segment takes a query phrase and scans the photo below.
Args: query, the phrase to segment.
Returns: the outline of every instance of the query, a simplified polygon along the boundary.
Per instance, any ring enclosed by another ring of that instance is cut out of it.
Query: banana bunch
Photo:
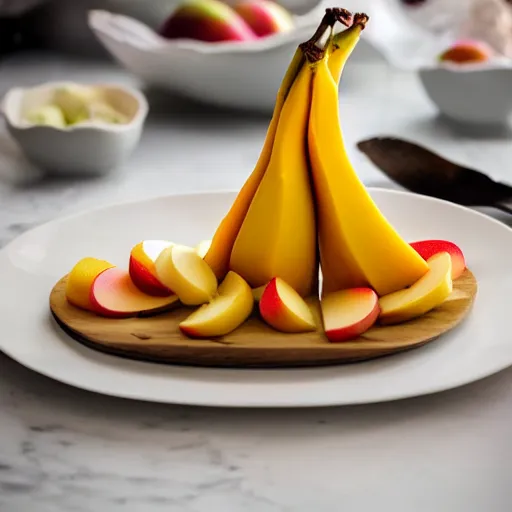
[[[406,288],[420,279],[428,270],[428,265],[408,243],[402,239],[382,214],[354,170],[345,149],[339,115],[339,84],[345,65],[358,42],[368,20],[365,14],[351,14],[346,9],[328,9],[317,31],[309,41],[299,45],[281,84],[263,148],[256,166],[216,231],[205,259],[220,280],[231,270],[239,274],[254,288],[263,286],[275,277],[281,278],[303,297],[318,294],[319,272],[321,267],[323,286],[322,294],[359,287],[370,287],[381,296]],[[335,35],[333,26],[339,21],[347,28]]]

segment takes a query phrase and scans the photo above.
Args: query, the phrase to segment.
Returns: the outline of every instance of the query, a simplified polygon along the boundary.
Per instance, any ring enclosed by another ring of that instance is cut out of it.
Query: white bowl
[[[193,40],[167,40],[148,26],[130,17],[97,10],[89,12],[89,25],[101,42],[117,61],[147,84],[163,88],[199,101],[219,106],[255,110],[270,110],[274,106],[276,94],[287,67],[298,45],[312,36],[324,13],[323,9],[296,18],[296,28],[290,32],[276,34],[250,42],[228,42],[210,43]]]
[[[128,87],[110,84],[86,84],[92,87],[101,89],[108,101],[118,110],[130,119],[126,124],[114,124],[98,121],[89,121],[61,128],[50,126],[33,125],[25,120],[26,113],[33,108],[49,103],[53,92],[57,88],[76,84],[69,82],[48,82],[32,88],[14,88],[8,91],[2,101],[2,110],[9,132],[18,144],[26,157],[32,164],[51,174],[66,174],[70,175],[89,174],[103,174],[121,164],[132,152],[138,143],[148,111],[148,103],[141,93]]]
[[[112,56],[127,69],[150,85],[166,89],[192,99],[222,107],[269,112],[273,109],[277,92],[286,70],[299,44],[309,39],[317,28],[329,4],[324,5],[320,0],[308,0],[313,9],[302,15],[294,15],[295,27],[292,31],[273,35],[250,42],[228,42],[210,43],[194,40],[168,40],[162,37],[150,27],[130,17],[96,9],[89,12],[89,26]],[[374,57],[375,52],[362,40],[356,51],[359,61]],[[296,4],[304,10],[305,2]],[[296,3],[291,2],[290,8]]]
[[[473,65],[467,64],[461,65],[438,62],[438,56],[457,39],[456,30],[459,22],[468,6],[468,0],[427,2],[425,6],[406,8],[396,0],[345,0],[349,9],[353,8],[352,4],[357,3],[360,9],[370,13],[370,22],[366,31],[366,38],[388,63],[401,70],[417,73],[427,95],[440,112],[447,117],[459,123],[485,126],[507,123],[512,112],[512,63],[506,59],[495,59],[487,63]]]
[[[447,6],[446,16],[441,12],[436,17],[436,8],[441,4],[441,0],[418,8],[416,16],[412,16],[414,9],[407,9],[400,5],[398,0],[345,0],[349,9],[354,9],[353,4],[359,4],[358,8],[370,13],[370,22],[365,32],[365,37],[389,64],[403,71],[417,73],[427,95],[441,114],[459,123],[484,126],[502,124],[508,121],[512,112],[512,63],[506,59],[494,59],[488,63],[459,65],[451,63],[438,63],[438,55],[453,43],[456,37],[452,29],[456,25],[455,21],[449,22],[450,17],[457,17],[457,5],[462,10],[467,3],[461,2],[455,6],[454,1]],[[439,24],[437,31],[430,30],[425,26],[418,25],[421,16],[426,16],[428,9],[433,16],[431,20],[434,25]]]
[[[510,120],[512,113],[512,66],[506,63],[498,64],[488,64],[470,65],[442,64],[420,68],[418,72],[422,84],[428,96],[442,114],[451,119],[460,123],[476,125],[492,125],[505,124]]]

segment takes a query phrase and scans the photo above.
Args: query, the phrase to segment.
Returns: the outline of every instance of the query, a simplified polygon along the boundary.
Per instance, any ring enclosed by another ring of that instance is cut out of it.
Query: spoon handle
[[[512,198],[507,200],[497,202],[492,206],[494,206],[502,211],[512,214]]]

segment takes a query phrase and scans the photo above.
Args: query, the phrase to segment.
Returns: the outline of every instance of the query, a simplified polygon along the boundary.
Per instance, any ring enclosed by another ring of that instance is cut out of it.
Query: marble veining
[[[308,410],[238,410],[179,407],[115,399],[71,388],[35,374],[0,354],[0,512],[374,512],[508,512],[512,498],[512,371],[506,371],[486,380],[450,392],[412,400],[369,406]],[[0,164],[0,246],[37,224],[70,212],[120,201],[169,193],[238,188],[251,170],[262,145],[268,119],[204,109],[181,101],[151,96],[153,109],[140,146],[126,165],[105,179],[85,181],[42,180],[21,158],[1,125],[0,148],[9,148]],[[353,147],[360,138],[384,134],[401,135],[435,147],[456,161],[481,168],[501,179],[512,180],[510,133],[484,134],[462,133],[438,119],[415,78],[376,64],[368,67],[368,81],[342,95],[341,106],[349,147],[365,183],[392,186]],[[26,56],[7,60],[0,67],[0,93],[13,84],[83,76],[80,64],[53,57]],[[90,80],[102,75],[105,66],[88,66]],[[125,73],[113,67],[108,72],[119,81],[131,80]]]

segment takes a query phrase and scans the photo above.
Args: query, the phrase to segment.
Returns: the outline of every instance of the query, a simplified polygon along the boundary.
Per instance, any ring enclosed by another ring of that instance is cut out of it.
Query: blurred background
[[[180,0],[16,0],[0,0],[0,11],[1,23],[0,36],[1,40],[0,51],[6,52],[25,47],[43,47],[85,56],[106,56],[107,54],[88,26],[87,15],[91,9],[101,9],[130,16],[135,18],[155,29],[161,25],[165,19],[179,4]],[[310,7],[308,0],[283,0],[282,5],[295,7],[300,14],[306,12]]]
[[[206,132],[212,141],[218,134],[208,131],[204,118],[223,120],[225,127],[243,126],[245,130],[260,130],[244,140],[250,146],[253,163],[260,147],[268,117],[272,111],[277,90],[297,45],[311,37],[327,7],[337,6],[370,14],[370,22],[348,65],[350,69],[341,80],[345,91],[340,108],[357,110],[373,102],[380,106],[367,114],[383,120],[386,107],[394,112],[386,118],[388,123],[396,122],[406,97],[414,98],[409,114],[419,119],[432,109],[446,119],[486,130],[491,125],[508,125],[512,114],[512,0],[347,0],[337,3],[321,0],[280,0],[281,13],[274,12],[261,0],[253,0],[246,18],[267,23],[268,33],[248,39],[236,29],[235,10],[242,0],[226,0],[232,13],[218,13],[214,0],[191,0],[200,16],[191,23],[184,13],[181,0],[0,0],[0,94],[4,96],[15,87],[29,87],[53,81],[123,83],[134,87],[148,100],[151,124],[144,127],[144,149],[153,155],[165,129],[174,130],[184,137],[182,124],[202,116],[193,129]],[[49,137],[54,137],[57,148],[63,144],[52,132],[33,136],[13,126],[36,104],[28,96],[19,101],[11,95],[7,127],[31,162],[37,164],[56,165],[53,154],[48,155]],[[109,165],[116,166],[137,146],[142,125],[134,128],[129,150],[126,141],[81,141],[80,149],[87,145],[88,154],[109,155]],[[367,131],[373,126],[349,114],[353,136]],[[181,97],[214,109],[190,108],[181,102],[171,101],[171,97]],[[38,112],[35,116],[44,124],[52,117]],[[246,174],[252,165],[249,160],[237,169]],[[253,114],[265,116],[263,122],[255,125]],[[124,113],[125,118],[133,118],[129,107]],[[402,101],[393,106],[391,99],[395,96]],[[75,169],[75,163],[68,161],[63,164]],[[105,105],[95,106],[105,114]]]
[[[131,16],[156,29],[180,2],[175,0],[0,0],[0,52],[5,53],[22,48],[41,46],[82,55],[105,56],[106,53],[89,28],[87,20],[87,12],[92,9],[102,9]],[[511,0],[347,0],[340,3],[325,2],[326,6],[337,5],[351,9],[370,12],[384,4],[388,9],[398,5],[417,25],[436,31],[444,31],[448,27],[459,27],[468,17],[471,8],[480,7],[480,15],[485,10],[489,14],[487,19],[484,15],[480,20],[484,26],[490,17],[495,16],[494,11],[501,11],[502,25],[508,23],[502,7],[512,4]],[[281,4],[299,14],[305,14],[319,2],[308,0],[282,0]],[[488,30],[481,28],[479,36],[491,37],[491,28],[496,29],[496,24]]]

